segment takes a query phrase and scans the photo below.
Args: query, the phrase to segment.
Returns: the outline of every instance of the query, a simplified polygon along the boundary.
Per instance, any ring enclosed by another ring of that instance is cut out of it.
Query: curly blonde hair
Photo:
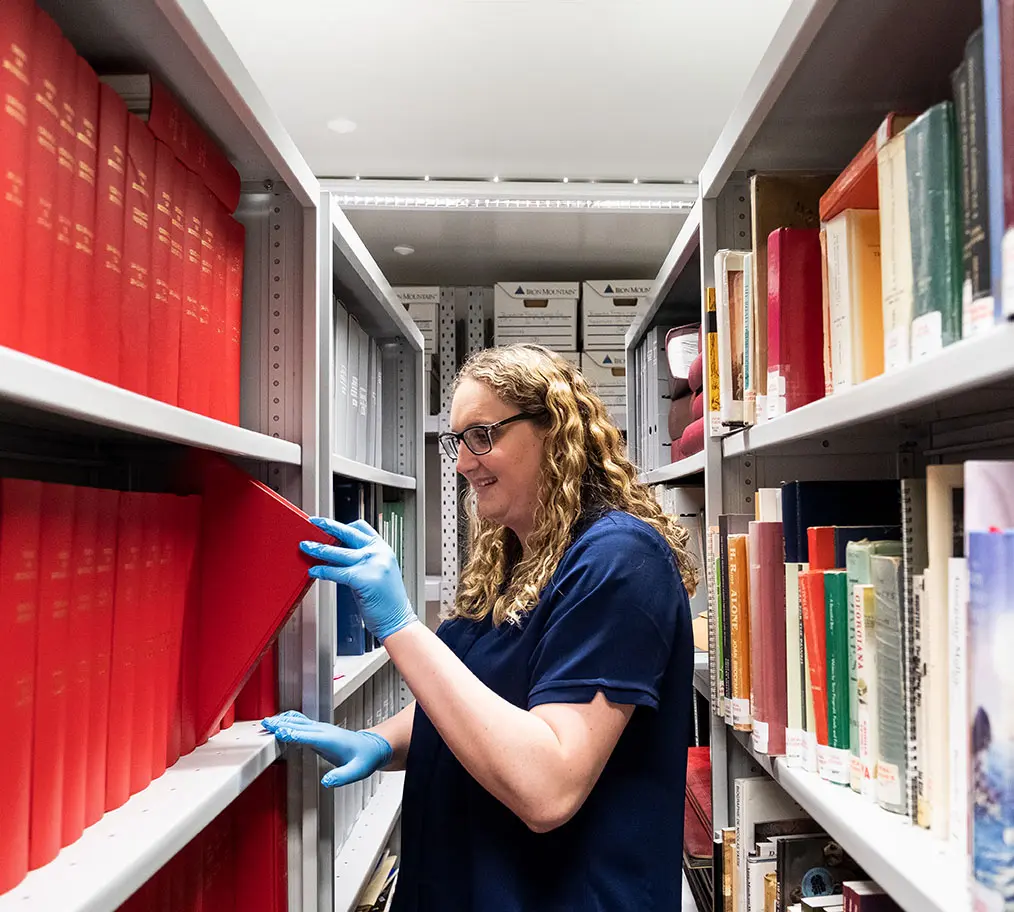
[[[699,574],[688,547],[690,533],[672,517],[664,513],[646,486],[638,481],[636,469],[626,456],[622,435],[611,421],[601,400],[590,388],[582,374],[565,359],[540,345],[519,344],[480,351],[466,362],[456,380],[456,388],[465,378],[483,383],[501,399],[528,414],[541,414],[546,432],[538,497],[528,557],[523,557],[521,543],[509,528],[478,516],[472,492],[467,495],[469,523],[469,555],[458,585],[456,602],[448,617],[481,620],[492,611],[494,624],[518,623],[524,614],[534,608],[571,542],[574,525],[588,512],[611,508],[629,513],[656,529],[670,546],[688,594],[694,594]]]

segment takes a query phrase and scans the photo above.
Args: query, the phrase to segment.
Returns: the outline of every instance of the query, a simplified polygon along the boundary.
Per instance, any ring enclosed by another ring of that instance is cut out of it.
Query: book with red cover
[[[87,765],[85,796],[85,825],[90,826],[102,816],[105,808],[106,773],[110,675],[120,492],[113,490],[99,490],[97,495],[96,516],[96,560],[92,617],[93,625],[89,641],[93,670],[89,695],[88,720],[88,734],[83,761]]]
[[[54,241],[49,280],[48,312],[45,322],[47,336],[45,354],[48,360],[62,365],[66,364],[66,337],[70,313],[67,306],[70,262],[74,240],[73,211],[76,176],[77,146],[76,130],[77,80],[77,55],[69,41],[61,38],[59,81],[57,88],[57,171],[54,201]]]
[[[126,492],[120,495],[110,668],[106,770],[106,810],[112,810],[122,805],[130,796],[130,772],[135,698],[138,630],[142,599],[144,528],[146,505],[143,495]]]
[[[76,57],[76,156],[72,206],[73,236],[69,269],[66,306],[68,317],[61,334],[64,340],[63,363],[74,371],[87,372],[89,367],[88,328],[93,316],[92,298],[95,252],[95,220],[99,89],[97,75],[82,57]]]
[[[68,709],[67,726],[68,761],[65,766],[62,826],[62,845],[69,845],[81,837],[85,824],[85,803],[87,768],[87,752],[77,747],[88,743],[90,692],[93,663],[92,642],[95,584],[99,491],[93,488],[79,486],[76,490],[73,542],[70,565],[71,581],[69,627],[70,670],[67,698]]]
[[[194,365],[197,371],[195,379],[197,403],[194,409],[204,415],[211,416],[211,379],[217,367],[212,313],[215,293],[214,264],[215,238],[218,230],[217,219],[218,207],[214,196],[205,189],[202,194],[201,272],[198,309],[200,336],[198,346],[200,360]]]
[[[182,311],[181,320],[178,395],[178,405],[182,408],[201,413],[206,396],[201,396],[202,387],[201,378],[206,376],[206,360],[202,344],[203,336],[200,319],[200,302],[202,281],[201,268],[201,246],[203,234],[204,202],[204,188],[196,174],[187,171],[184,204],[185,229],[183,254],[184,258]]]
[[[825,222],[846,209],[879,209],[877,153],[893,136],[903,131],[905,127],[915,119],[913,115],[902,115],[892,112],[887,114],[876,131],[821,197],[819,208],[821,221]]]
[[[3,651],[3,660],[0,664],[0,700],[5,709],[5,727],[9,740],[0,754],[0,785],[4,822],[3,850],[0,854],[0,893],[9,890],[22,880],[28,871],[32,745],[39,579],[39,548],[42,487],[40,482],[0,478],[0,647]]]
[[[164,367],[167,401],[176,406],[179,400],[179,376],[181,352],[181,326],[183,315],[186,230],[185,205],[188,175],[186,168],[177,160],[173,158],[172,189],[173,206],[172,210],[169,276],[168,283],[169,305],[169,326],[166,347],[167,360]]]
[[[211,298],[210,327],[210,340],[212,351],[209,385],[209,416],[219,420],[228,420],[228,370],[227,299],[227,246],[229,238],[229,216],[215,199],[212,204],[214,233],[212,239],[213,271],[213,282]]]
[[[237,910],[258,910],[262,912],[287,912],[286,783],[285,764],[274,763],[250,785],[234,804],[236,819],[236,841],[235,848],[236,868],[240,873],[235,882]],[[242,876],[244,871],[257,871],[261,875],[257,878]]]
[[[151,81],[151,100],[148,125],[155,136],[170,147],[181,162],[198,175],[209,189],[231,214],[236,211],[240,195],[240,176],[223,153],[162,83],[152,76]]]
[[[228,807],[205,828],[199,838],[203,849],[202,906],[202,910],[218,912],[237,912],[235,892],[237,876],[249,876],[250,870],[239,871],[236,867],[235,851],[237,814],[233,807]],[[259,876],[265,872],[257,872]]]
[[[266,486],[214,453],[192,450],[181,460],[178,477],[181,489],[202,495],[198,602],[187,604],[188,615],[198,611],[197,637],[190,654],[197,670],[198,685],[195,696],[195,722],[198,740],[213,730],[309,587],[311,579],[306,573],[312,564],[299,549],[301,539],[333,544],[333,539],[309,522],[305,514]]]
[[[240,422],[240,393],[243,279],[245,247],[245,229],[243,224],[232,218],[227,218],[227,229],[226,329],[227,337],[227,346],[225,363],[226,385],[225,390],[226,408],[223,420],[238,426]]]
[[[49,484],[43,486],[41,502],[39,578],[39,614],[36,661],[36,687],[32,747],[31,814],[29,847],[29,867],[35,869],[54,859],[61,847],[64,765],[66,756],[67,696],[70,645],[69,636],[70,571],[74,524],[75,488],[67,485]]]
[[[175,405],[177,395],[175,370],[170,371],[167,366],[174,361],[178,364],[178,309],[173,314],[173,301],[170,295],[170,287],[172,256],[172,230],[174,178],[177,164],[171,150],[162,143],[156,141],[155,158],[151,238],[152,243],[151,260],[149,324],[148,396]]]
[[[770,234],[768,241],[768,333],[769,371],[778,371],[780,391],[783,395],[780,411],[790,411],[824,396],[822,287],[819,230],[800,228],[778,228]]]
[[[826,675],[826,637],[824,587],[824,570],[809,570],[799,575],[800,598],[806,651],[809,663],[809,684],[813,701],[817,744],[823,746],[828,746],[828,729]]]
[[[772,756],[785,755],[785,731],[787,720],[784,541],[782,522],[756,521],[749,524],[749,550],[751,569],[750,628],[751,632],[751,667],[754,671],[753,735],[755,748]]]
[[[57,138],[59,126],[58,87],[62,80],[62,58],[63,38],[56,24],[46,13],[36,9],[34,15],[29,113],[29,143],[27,160],[24,265],[19,348],[32,355],[46,357],[48,346],[48,319],[56,216],[55,198],[57,185]]]
[[[155,162],[155,140],[145,124],[134,115],[128,115],[128,137],[127,141],[123,257],[123,291],[121,302],[119,349],[121,386],[143,395],[147,395],[149,346],[153,201],[153,182]]]
[[[278,669],[277,658],[277,642],[263,656],[238,696],[236,702],[236,715],[239,720],[257,721],[278,712],[277,688]]]
[[[0,109],[0,237],[4,237],[4,255],[0,259],[0,346],[19,347],[24,268],[25,211],[29,126],[28,121],[31,93],[31,61],[33,50],[34,5],[32,0],[6,0],[0,7],[0,90],[6,102]]]
[[[711,859],[713,849],[711,819],[711,794],[710,781],[711,777],[710,748],[705,747],[692,747],[688,748],[686,792],[684,819],[684,852],[693,858],[702,861]]]
[[[146,493],[135,495],[144,499],[144,528],[142,544],[139,590],[140,602],[137,612],[137,641],[132,731],[133,738],[130,754],[130,794],[143,790],[150,782],[153,765],[156,659],[159,626],[166,610],[161,584],[161,530],[164,495]]]
[[[123,293],[126,159],[128,112],[122,99],[110,86],[100,82],[99,91],[98,157],[95,217],[95,246],[91,317],[87,325],[89,336],[88,373],[101,380],[114,384],[120,383],[119,351],[121,303]]]

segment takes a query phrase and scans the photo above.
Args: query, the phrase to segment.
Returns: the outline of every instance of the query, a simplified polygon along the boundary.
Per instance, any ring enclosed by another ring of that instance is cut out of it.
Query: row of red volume
[[[116,491],[0,478],[0,702],[5,714],[10,746],[0,756],[0,783],[5,811],[4,851],[0,854],[0,893],[16,885],[30,869],[46,864],[107,811],[115,809],[208,736],[196,711],[200,653],[193,641],[200,635],[198,611],[185,609],[196,579],[202,497]],[[273,651],[238,698],[242,718],[259,718],[275,710]],[[228,710],[221,725],[230,726],[233,715]]]
[[[238,185],[222,188],[222,154],[202,144],[203,164],[194,153],[195,126],[165,89],[153,81],[152,110],[147,124],[128,112],[123,100],[79,57],[52,19],[29,0],[6,0],[0,7],[0,84],[6,103],[0,114],[0,232],[6,248],[0,263],[0,343],[133,391],[221,420],[238,423],[244,229],[230,214],[238,199]]]
[[[121,912],[287,912],[286,776],[284,764],[276,763],[255,780],[246,791],[119,908]]]

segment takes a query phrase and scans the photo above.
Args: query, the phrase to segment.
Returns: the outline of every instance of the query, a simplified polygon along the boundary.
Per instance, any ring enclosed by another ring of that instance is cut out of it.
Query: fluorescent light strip
[[[567,210],[612,212],[621,211],[666,211],[689,212],[693,205],[693,201],[668,199],[591,199],[585,198],[545,199],[497,198],[422,195],[410,196],[367,195],[344,193],[335,193],[334,198],[343,209],[477,210]]]

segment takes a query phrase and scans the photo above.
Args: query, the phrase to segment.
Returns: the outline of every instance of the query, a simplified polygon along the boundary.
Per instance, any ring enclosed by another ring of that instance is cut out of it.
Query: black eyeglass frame
[[[520,413],[489,425],[478,424],[467,427],[458,433],[450,432],[444,432],[438,435],[438,440],[443,450],[449,458],[456,459],[458,454],[460,444],[464,443],[466,447],[473,455],[480,456],[486,455],[493,450],[493,431],[515,422],[528,419],[536,419],[544,416],[545,412],[538,413]],[[476,431],[484,431],[487,447],[478,451],[468,441],[465,436]]]

